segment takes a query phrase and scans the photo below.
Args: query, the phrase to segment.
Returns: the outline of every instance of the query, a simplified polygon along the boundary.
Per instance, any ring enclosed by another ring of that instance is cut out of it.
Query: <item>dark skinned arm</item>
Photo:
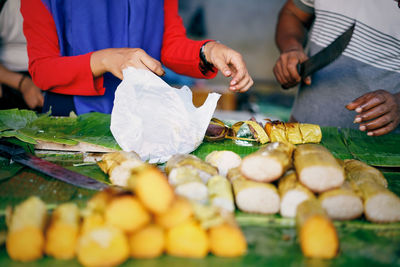
[[[298,84],[301,80],[296,67],[298,63],[304,62],[308,58],[304,51],[303,46],[307,36],[307,31],[313,20],[314,16],[301,10],[294,4],[292,0],[288,0],[283,7],[280,12],[276,29],[275,40],[281,54],[274,67],[273,71],[277,80],[282,86],[284,88],[289,88]],[[303,80],[307,84],[311,84],[311,79],[308,77]]]

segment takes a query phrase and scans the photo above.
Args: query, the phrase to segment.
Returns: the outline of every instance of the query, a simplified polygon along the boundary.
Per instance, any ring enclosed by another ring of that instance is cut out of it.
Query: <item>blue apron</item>
[[[160,60],[162,42],[164,27],[164,0],[42,0],[52,15],[57,29],[61,56],[75,56],[107,48],[120,48],[124,47],[141,48],[154,58]],[[113,104],[115,90],[121,81],[110,73],[104,73],[104,80],[105,94],[101,96],[72,96],[76,113],[81,114],[91,112],[111,113]],[[59,101],[53,96],[46,99],[50,101],[59,103],[45,103],[46,106],[63,105],[62,99],[69,96],[60,95]]]

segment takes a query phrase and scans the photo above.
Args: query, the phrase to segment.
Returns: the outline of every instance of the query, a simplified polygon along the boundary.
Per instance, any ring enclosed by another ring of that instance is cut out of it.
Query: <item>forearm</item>
[[[279,50],[282,53],[294,50],[302,51],[306,40],[307,34],[307,29],[312,19],[312,14],[305,13],[300,10],[289,0],[285,5],[280,12],[276,29],[275,40]]]
[[[27,41],[27,47],[29,59],[29,71],[35,84],[43,90],[50,90],[56,93],[75,95],[100,95],[104,93],[102,77],[94,79],[90,64],[90,54],[75,56],[62,56],[60,52],[59,42],[55,23],[50,13],[40,0],[21,0],[21,12],[24,18],[23,30]]]
[[[0,84],[4,84],[10,87],[15,89],[19,89],[21,80],[23,77],[23,75],[17,72],[14,72],[9,70],[2,65],[0,63]]]

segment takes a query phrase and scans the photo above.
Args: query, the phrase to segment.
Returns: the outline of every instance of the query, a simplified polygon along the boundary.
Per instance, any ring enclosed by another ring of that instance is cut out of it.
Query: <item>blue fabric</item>
[[[53,16],[56,26],[60,46],[61,56],[73,56],[85,54],[94,51],[107,48],[120,48],[124,47],[141,48],[146,51],[149,55],[159,60],[161,51],[164,25],[164,0],[42,0]],[[104,84],[106,91],[103,96],[74,96],[75,107],[77,114],[81,114],[91,112],[96,112],[111,113],[112,109],[115,90],[121,81],[110,73],[104,74]],[[63,103],[52,103],[52,105],[58,105]]]

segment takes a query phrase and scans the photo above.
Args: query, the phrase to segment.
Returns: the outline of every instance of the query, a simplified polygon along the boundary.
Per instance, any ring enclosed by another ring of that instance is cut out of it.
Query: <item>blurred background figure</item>
[[[22,31],[22,24],[23,20],[20,11],[20,0],[0,0],[0,109],[20,108],[21,109],[31,109],[40,112],[43,105],[43,96],[41,90],[32,81],[28,72],[28,59],[26,45],[26,41]]]

